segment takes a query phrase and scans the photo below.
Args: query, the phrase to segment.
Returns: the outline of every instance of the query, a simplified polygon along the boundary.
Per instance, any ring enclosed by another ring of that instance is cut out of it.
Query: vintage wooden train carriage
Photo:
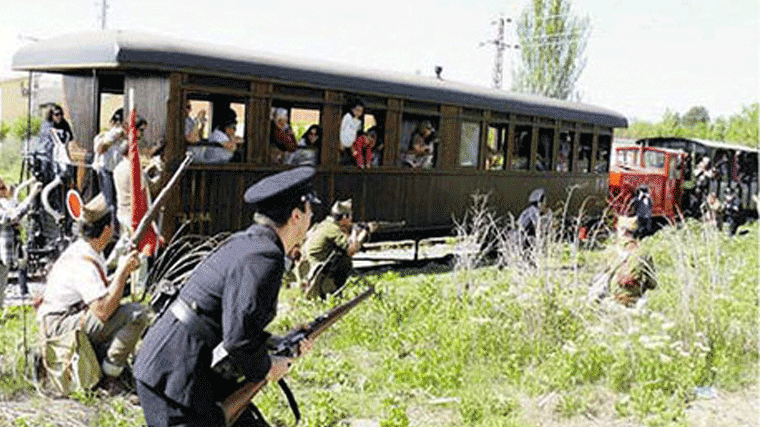
[[[550,207],[565,201],[568,187],[576,185],[569,212],[583,204],[592,212],[602,210],[606,199],[609,159],[614,128],[628,126],[624,116],[600,107],[462,84],[438,78],[399,75],[249,52],[238,47],[222,47],[148,34],[123,31],[103,31],[67,35],[29,44],[14,55],[13,69],[63,74],[64,104],[78,142],[91,153],[93,136],[105,126],[114,104],[125,105],[124,94],[134,88],[136,108],[149,122],[146,140],[165,139],[164,161],[175,166],[184,155],[187,145],[183,130],[187,105],[193,111],[208,110],[212,127],[225,110],[234,109],[238,118],[238,133],[244,140],[235,161],[217,165],[193,164],[164,216],[164,228],[170,233],[182,220],[191,220],[196,232],[207,233],[238,229],[247,225],[252,216],[242,203],[244,189],[262,176],[289,167],[271,162],[270,124],[273,108],[285,108],[292,121],[305,120],[322,125],[323,139],[318,158],[318,190],[328,206],[336,199],[354,198],[356,219],[406,220],[405,234],[414,235],[449,233],[453,216],[461,217],[475,192],[491,193],[490,203],[501,214],[520,212],[533,188],[545,186]],[[342,116],[348,111],[348,101],[360,96],[367,106],[362,126],[378,125],[383,145],[377,168],[363,169],[339,164],[339,135]],[[413,127],[423,120],[430,120],[440,137],[432,169],[404,168],[400,161],[408,146]]]
[[[684,167],[684,182],[685,200],[693,193],[696,178],[694,174],[697,165],[703,157],[710,158],[711,165],[715,170],[715,178],[711,181],[709,190],[719,195],[728,186],[737,189],[741,207],[745,215],[757,217],[757,205],[752,196],[758,194],[758,158],[759,150],[752,147],[716,141],[694,138],[672,137],[653,137],[636,140],[636,144],[649,147],[659,147],[682,150],[688,155]]]

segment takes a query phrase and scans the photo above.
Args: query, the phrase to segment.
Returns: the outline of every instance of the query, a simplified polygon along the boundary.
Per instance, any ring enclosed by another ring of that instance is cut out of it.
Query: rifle
[[[404,227],[406,225],[406,221],[374,221],[358,222],[354,224],[356,227],[367,230],[371,233],[389,230],[390,229],[396,229]]]
[[[193,159],[193,153],[187,152],[184,159],[168,182],[161,191],[151,206],[150,205],[142,218],[130,240],[131,247],[137,247],[151,222],[158,212],[158,208],[162,206],[169,192],[175,185],[186,168],[189,166]]]
[[[352,309],[375,292],[375,288],[371,285],[368,289],[351,300],[333,308],[326,313],[319,315],[310,323],[292,329],[283,337],[271,340],[273,347],[272,355],[293,358],[301,356],[299,352],[299,345],[301,341],[315,339]],[[231,426],[240,416],[250,403],[252,399],[266,384],[267,379],[257,382],[246,382],[221,402],[221,406],[227,426]],[[226,379],[238,381],[243,376],[229,358],[221,342],[213,351],[213,357],[212,368]],[[278,383],[286,394],[296,419],[296,424],[300,419],[300,414],[297,405],[284,380],[280,379]]]

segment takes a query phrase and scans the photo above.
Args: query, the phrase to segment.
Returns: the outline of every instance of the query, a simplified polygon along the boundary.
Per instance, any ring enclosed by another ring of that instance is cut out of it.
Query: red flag
[[[133,108],[130,115],[129,134],[129,145],[128,158],[131,163],[131,193],[132,197],[131,204],[131,217],[132,229],[136,230],[140,222],[147,210],[147,190],[142,187],[142,177],[137,135],[136,123],[136,112]],[[155,254],[157,247],[157,235],[152,223],[144,234],[138,246],[141,252],[145,246],[150,245],[152,249],[150,254]]]

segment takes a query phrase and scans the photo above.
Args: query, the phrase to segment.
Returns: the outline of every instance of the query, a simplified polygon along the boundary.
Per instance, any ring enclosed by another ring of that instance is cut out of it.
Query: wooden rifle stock
[[[183,172],[189,165],[193,159],[192,153],[188,152],[183,161],[179,166],[171,178],[161,191],[152,205],[147,209],[130,240],[132,247],[137,247],[148,227],[162,205],[165,201],[170,190],[175,186]]]
[[[307,339],[315,339],[352,309],[375,292],[374,287],[370,285],[368,289],[349,301],[333,308],[326,313],[318,316],[309,324],[291,329],[275,346],[274,355],[295,358],[300,356],[299,349],[300,342]],[[227,426],[232,426],[248,406],[255,395],[268,383],[267,379],[257,382],[246,382],[221,402],[221,406]]]

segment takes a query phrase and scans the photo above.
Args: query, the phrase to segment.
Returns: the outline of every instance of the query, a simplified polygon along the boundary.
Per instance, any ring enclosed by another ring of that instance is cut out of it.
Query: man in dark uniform
[[[517,223],[523,239],[523,249],[531,247],[537,231],[539,229],[541,217],[545,204],[545,192],[544,188],[539,188],[532,191],[528,198],[529,206],[522,212],[518,218]]]
[[[634,237],[640,239],[651,235],[654,233],[652,221],[652,208],[653,204],[647,185],[640,185],[637,189],[637,193],[632,205],[637,221],[638,226],[634,233]]]
[[[225,426],[224,415],[218,403],[235,390],[211,368],[213,349],[221,342],[232,362],[245,376],[248,382],[276,381],[287,373],[291,359],[268,355],[265,344],[271,335],[263,330],[275,317],[278,294],[283,277],[286,254],[303,240],[311,222],[312,204],[318,201],[313,192],[314,168],[300,167],[265,178],[249,188],[245,194],[245,201],[255,205],[254,224],[247,229],[234,234],[203,260],[191,274],[177,297],[148,331],[134,365],[137,390],[148,426]],[[306,342],[304,351],[311,346]]]

